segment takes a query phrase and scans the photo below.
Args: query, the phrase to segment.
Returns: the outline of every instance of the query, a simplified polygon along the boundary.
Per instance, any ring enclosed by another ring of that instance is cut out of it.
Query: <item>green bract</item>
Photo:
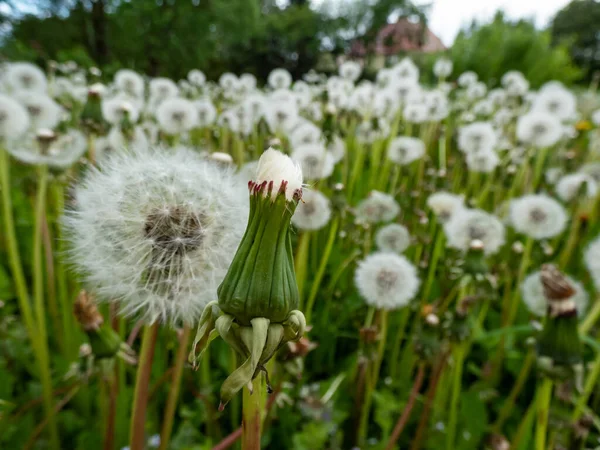
[[[304,315],[298,310],[299,298],[294,269],[290,231],[290,220],[301,197],[301,190],[295,192],[290,201],[286,197],[287,182],[283,181],[275,193],[273,181],[259,183],[250,182],[250,213],[247,228],[229,269],[218,291],[218,302],[212,302],[204,309],[189,358],[195,368],[199,359],[211,340],[220,335],[244,361],[224,382],[221,389],[221,409],[240,390],[247,385],[262,371],[266,372],[265,365],[280,347],[288,342],[300,339],[303,335],[306,325]]]

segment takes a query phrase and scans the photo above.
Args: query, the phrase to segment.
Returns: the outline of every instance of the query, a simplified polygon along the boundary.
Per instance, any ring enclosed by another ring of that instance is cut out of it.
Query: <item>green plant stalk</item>
[[[298,288],[300,303],[302,306],[303,302],[304,285],[306,280],[308,261],[309,245],[311,236],[311,232],[304,232],[299,237],[297,247],[295,254],[294,263]]]
[[[581,335],[587,335],[592,327],[594,326],[600,316],[600,299],[597,299],[594,303],[592,309],[588,313],[585,318],[579,326],[579,331]]]
[[[525,247],[522,255],[521,262],[518,273],[517,282],[514,290],[514,294],[511,299],[509,306],[509,309],[504,326],[511,326],[515,319],[521,298],[520,291],[520,287],[523,282],[531,261],[531,256],[534,240],[528,237],[525,243]]]
[[[536,356],[534,351],[530,349],[522,365],[514,385],[513,386],[508,397],[503,404],[496,421],[492,427],[494,431],[500,433],[505,421],[511,413],[517,399],[523,388],[528,377],[534,362],[535,362]]]
[[[429,297],[429,293],[430,294],[436,272],[438,262],[443,251],[443,233],[438,229],[436,233],[435,241],[433,250],[429,265],[428,273],[425,285],[423,291],[422,300],[426,302]]]
[[[130,450],[145,450],[145,430],[146,412],[148,400],[149,384],[153,359],[158,332],[158,323],[144,326],[141,349],[139,356],[133,402],[133,408],[130,425]]]
[[[54,253],[52,247],[52,242],[51,231],[45,213],[41,225],[42,242],[43,250],[43,254],[45,261],[46,294],[52,326],[56,340],[63,353],[68,357],[63,331],[65,327],[61,322],[59,308],[57,302],[55,266],[54,257]]]
[[[400,352],[401,344],[404,338],[406,328],[410,313],[410,308],[402,308],[399,315],[399,323],[397,329],[397,333],[395,337],[394,343],[391,354],[390,361],[390,374],[393,380],[397,378],[397,372],[398,364],[400,357]]]
[[[180,391],[184,366],[188,353],[188,343],[190,335],[190,328],[184,325],[182,333],[175,358],[175,363],[170,387],[164,414],[160,441],[160,450],[166,450],[170,441],[176,409]]]
[[[42,164],[38,171],[38,184],[35,208],[35,218],[33,242],[33,271],[34,313],[36,317],[40,371],[40,377],[42,386],[44,407],[48,424],[51,446],[56,449],[60,448],[57,424],[55,419],[53,403],[51,372],[47,335],[44,295],[44,276],[42,252],[42,225],[45,220],[47,185],[48,186],[48,167]]]
[[[377,140],[373,145],[370,153],[369,154],[370,163],[369,167],[370,173],[369,181],[368,183],[369,189],[375,189],[377,186],[377,181],[382,172],[378,169],[382,166],[381,161],[382,155],[385,159],[384,163],[388,161],[383,154],[383,149],[384,143]]]
[[[228,406],[230,410],[230,415],[232,429],[238,427],[240,422],[240,416],[241,404],[239,395],[235,395],[231,400]],[[238,356],[235,350],[230,349],[229,353],[230,353],[229,369],[230,373],[236,370],[239,365]]]
[[[527,410],[523,419],[520,423],[518,427],[517,431],[512,440],[510,450],[518,450],[522,448],[528,449],[521,445],[523,440],[526,436],[528,431],[530,433],[535,417],[536,407],[536,403],[534,399],[531,403]],[[524,444],[528,444],[525,441]]]
[[[586,379],[583,391],[578,400],[574,411],[572,417],[572,422],[576,422],[580,418],[591,395],[592,394],[597,383],[600,375],[600,352],[598,352],[594,361],[592,368],[589,373]]]
[[[580,237],[580,230],[581,222],[579,218],[583,208],[576,208],[572,218],[571,225],[569,228],[569,233],[566,245],[564,246],[562,251],[559,257],[559,266],[565,269],[567,266]]]
[[[458,409],[462,383],[462,378],[464,359],[466,355],[466,341],[457,345],[454,351],[454,357],[455,367],[453,376],[450,407],[450,412],[448,424],[448,431],[446,437],[446,450],[453,450],[456,438],[456,429],[458,421]]]
[[[365,146],[361,143],[357,143],[356,148],[356,160],[354,161],[354,165],[351,172],[347,187],[347,198],[349,202],[352,202],[353,194],[355,185],[360,173],[363,173],[363,169],[365,156]]]
[[[534,175],[533,180],[532,186],[534,193],[540,185],[541,178],[549,150],[548,146],[538,150],[535,159]]]
[[[372,403],[373,393],[377,385],[386,342],[388,327],[388,318],[389,312],[384,310],[379,310],[379,316],[380,326],[378,346],[376,356],[373,362],[372,370],[367,378],[365,388],[365,393],[361,409],[358,436],[358,445],[362,447],[365,443],[368,423],[368,419]]]
[[[263,374],[261,372],[252,382],[253,393],[252,394],[246,386],[243,390],[243,406],[242,433],[241,444],[242,450],[260,450],[261,446],[262,423],[263,415],[265,408],[265,383]]]
[[[2,215],[4,226],[4,230],[8,254],[10,267],[16,291],[20,311],[24,319],[25,325],[36,354],[38,354],[39,348],[37,342],[36,326],[29,298],[29,294],[23,270],[16,236],[13,213],[9,172],[9,160],[6,151],[0,146],[0,192],[2,196]]]
[[[330,257],[337,234],[340,219],[338,215],[333,221],[330,227],[328,240],[322,254],[321,260],[315,277],[312,282],[312,286],[310,291],[305,310],[307,324],[311,322],[312,311],[316,297]]]
[[[536,419],[535,442],[535,450],[546,450],[546,439],[549,413],[552,395],[553,382],[550,378],[544,377],[540,384],[538,386],[536,400]]]

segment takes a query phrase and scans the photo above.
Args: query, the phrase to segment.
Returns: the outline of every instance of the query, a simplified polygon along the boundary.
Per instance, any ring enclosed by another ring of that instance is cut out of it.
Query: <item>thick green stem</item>
[[[133,403],[133,410],[130,425],[130,450],[145,450],[145,424],[148,399],[149,384],[159,326],[157,322],[153,324],[145,326],[143,333],[142,344],[139,357]]]
[[[184,365],[188,354],[188,343],[190,335],[190,327],[184,326],[175,358],[175,363],[172,377],[171,384],[163,417],[163,423],[161,431],[160,450],[166,450],[170,441],[175,413],[180,391],[182,377]]]
[[[262,420],[263,412],[265,408],[265,383],[263,374],[262,373],[252,381],[252,394],[246,386],[243,390],[243,409],[242,432],[242,450],[260,450],[261,446]]]
[[[310,232],[305,232],[300,235],[298,242],[294,263],[300,302],[300,304],[303,304],[303,298],[304,286],[306,279],[308,260],[308,253],[311,234]]]
[[[45,220],[46,204],[46,196],[48,181],[48,166],[39,166],[38,185],[35,208],[35,220],[33,240],[33,270],[34,312],[36,320],[40,369],[40,375],[43,393],[44,404],[52,448],[60,448],[58,433],[53,404],[52,387],[49,352],[48,348],[44,294],[44,271],[42,251],[42,225]]]
[[[536,403],[536,419],[535,442],[535,450],[546,450],[546,441],[548,421],[552,394],[553,383],[551,379],[545,377],[541,382],[537,390]]]
[[[587,335],[590,330],[595,324],[600,316],[600,298],[594,302],[593,307],[588,313],[583,321],[579,327],[580,334]]]
[[[336,217],[331,225],[328,240],[324,250],[323,251],[320,263],[316,274],[313,280],[311,290],[306,305],[305,311],[307,323],[311,323],[312,310],[314,305],[315,300],[331,254],[337,233],[340,217]]]

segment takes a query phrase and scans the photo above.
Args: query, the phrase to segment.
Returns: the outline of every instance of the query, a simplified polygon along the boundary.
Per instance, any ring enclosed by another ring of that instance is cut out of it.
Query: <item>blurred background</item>
[[[250,72],[263,81],[273,68],[284,67],[297,78],[311,69],[326,73],[335,72],[337,63],[344,59],[358,60],[365,64],[367,78],[379,68],[408,54],[425,69],[442,53],[449,54],[454,61],[456,73],[474,69],[483,81],[492,83],[508,70],[521,70],[534,88],[553,78],[568,83],[589,84],[600,64],[600,3],[594,0],[497,0],[437,0],[432,2],[400,0],[36,0],[0,0],[0,55],[3,60],[28,60],[45,67],[51,60],[62,62],[72,60],[85,67],[100,67],[107,79],[120,68],[127,67],[149,75],[182,78],[193,68],[201,69],[211,80],[228,71],[237,73]]]

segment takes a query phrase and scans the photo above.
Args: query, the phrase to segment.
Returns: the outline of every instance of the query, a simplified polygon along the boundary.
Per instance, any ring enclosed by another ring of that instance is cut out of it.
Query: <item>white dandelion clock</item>
[[[487,93],[487,89],[486,85],[482,82],[478,82],[471,84],[466,87],[466,94],[467,98],[473,101],[479,99],[483,98]]]
[[[102,100],[102,111],[104,119],[109,123],[113,125],[120,125],[126,116],[130,123],[136,123],[139,117],[140,112],[135,99],[128,94],[121,93],[113,97]]]
[[[303,180],[303,174],[300,165],[289,157],[281,152],[270,147],[261,156],[257,164],[255,176],[253,181],[259,186],[264,182],[273,182],[273,186],[281,186],[285,183],[285,191],[286,199],[290,202],[300,192],[302,192]],[[276,198],[279,190],[273,189],[271,193],[272,198]],[[267,196],[267,190],[263,194]]]
[[[343,78],[355,82],[360,76],[362,71],[362,67],[358,62],[354,61],[346,61],[340,65],[339,70],[339,75]]]
[[[522,298],[528,310],[536,316],[541,317],[547,316],[548,302],[541,279],[539,270],[527,276],[521,286],[521,290]],[[588,305],[588,295],[583,285],[569,276],[565,278],[574,289],[576,293],[570,298],[575,304],[577,311],[579,317],[583,317]]]
[[[391,310],[406,306],[417,294],[420,284],[416,268],[403,256],[391,253],[379,252],[368,256],[358,264],[355,274],[355,283],[361,295],[365,300],[367,304],[378,309]]]
[[[378,249],[382,251],[397,253],[399,254],[403,252],[410,246],[411,238],[410,234],[407,228],[402,225],[393,223],[395,224],[389,224],[378,230],[375,236],[375,241]]]
[[[478,82],[478,77],[476,73],[471,71],[467,71],[465,72],[464,72],[459,76],[457,81],[459,86],[464,88],[474,84]]]
[[[449,193],[444,191],[440,191],[429,196],[427,200],[427,205],[437,217],[439,221],[444,223],[451,219],[456,212],[465,208],[464,201],[464,196]]]
[[[201,99],[193,101],[193,103],[197,111],[198,125],[203,128],[211,125],[215,122],[217,115],[217,111],[210,99]]]
[[[586,268],[591,276],[595,287],[596,291],[600,291],[600,236],[594,239],[588,246],[585,251],[584,256],[584,261]]]
[[[249,93],[255,90],[256,90],[257,85],[257,81],[256,77],[252,74],[248,73],[245,73],[241,75],[239,79],[239,83],[247,93]]]
[[[473,153],[492,150],[495,148],[498,138],[496,133],[491,123],[489,122],[475,122],[459,128],[458,143],[458,149],[465,153]]]
[[[268,84],[274,89],[287,89],[291,86],[292,82],[292,77],[290,73],[286,70],[281,68],[277,68],[272,70],[268,76]]]
[[[355,214],[358,220],[365,223],[371,223],[388,222],[397,217],[400,212],[400,207],[396,201],[391,195],[377,191],[371,191],[366,199],[362,200],[356,207]]]
[[[335,162],[334,164],[334,159],[330,152],[327,152],[325,148],[322,144],[319,143],[315,144],[307,144],[296,147],[291,154],[291,158],[300,165],[305,178],[311,180],[317,180],[329,177],[333,173]]]
[[[320,192],[307,189],[303,189],[302,200],[298,205],[291,220],[292,224],[301,230],[317,230],[323,228],[329,221],[331,217],[331,208],[329,199]]]
[[[562,128],[560,120],[554,115],[543,111],[532,111],[524,115],[520,116],[517,122],[516,134],[519,141],[537,148],[548,147],[552,146],[558,142],[562,135]]]
[[[265,112],[265,119],[271,131],[275,133],[280,132],[286,132],[292,129],[298,119],[298,110],[295,102],[285,101],[283,102],[272,102],[268,103]]]
[[[427,121],[429,117],[427,105],[423,103],[409,103],[404,107],[403,114],[405,120],[409,123],[414,123],[419,124]]]
[[[239,80],[235,74],[228,72],[224,72],[219,78],[219,84],[222,89],[226,92],[230,92],[236,89]]]
[[[65,222],[72,246],[71,259],[82,274],[86,283],[103,301],[118,302],[124,314],[138,316],[147,323],[159,322],[192,324],[197,321],[205,305],[216,298],[218,287],[225,275],[244,232],[244,218],[248,216],[248,201],[243,188],[231,171],[219,165],[199,158],[190,150],[180,148],[174,152],[146,149],[115,155],[107,160],[100,170],[93,169],[75,192],[76,208],[68,213]]]
[[[466,163],[469,170],[473,172],[480,173],[490,173],[494,171],[499,164],[500,160],[495,150],[490,150],[481,151],[468,153],[466,157]]]
[[[600,183],[600,162],[595,161],[597,162],[590,162],[585,164],[580,167],[579,172],[586,174],[593,178],[596,183]]]
[[[157,109],[156,116],[160,128],[166,133],[174,135],[190,130],[198,125],[198,111],[195,105],[189,100],[177,97],[173,97],[163,101]]]
[[[447,239],[447,246],[465,252],[471,248],[473,241],[481,241],[485,254],[490,255],[495,254],[501,248],[505,241],[505,228],[501,221],[493,215],[481,210],[473,209],[461,209],[456,212],[449,221],[445,223],[444,228]]]
[[[419,70],[413,61],[409,58],[403,58],[400,62],[393,66],[391,70],[392,70],[396,79],[405,80],[411,80],[417,82],[419,78]]]
[[[17,138],[23,134],[28,129],[30,121],[27,111],[23,106],[14,99],[0,93],[0,140],[5,139],[12,139]]]
[[[109,144],[116,150],[125,150],[133,148],[144,148],[148,147],[150,143],[148,138],[141,127],[137,126],[130,130],[124,131],[119,126],[113,126],[109,132],[106,138]]]
[[[175,82],[168,78],[160,77],[152,79],[149,83],[150,103],[154,104],[158,104],[162,101],[177,96],[179,92],[179,88]]]
[[[388,159],[398,165],[406,165],[423,158],[425,151],[425,145],[423,141],[417,138],[401,136],[394,139],[389,144],[387,152]]]
[[[453,64],[451,60],[444,58],[439,58],[435,63],[433,67],[433,71],[436,77],[440,78],[444,78],[448,77],[451,73],[453,68]]]
[[[521,72],[517,71],[509,71],[502,76],[501,83],[504,88],[509,96],[514,97],[524,96],[527,92],[529,88],[529,83],[525,77]]]
[[[300,120],[297,125],[291,132],[289,136],[290,143],[293,148],[303,145],[311,145],[318,144],[321,139],[321,129],[311,122],[306,120]]]
[[[206,78],[205,74],[201,71],[197,69],[193,69],[189,72],[188,73],[187,78],[190,83],[195,86],[199,87],[204,86],[206,82]]]
[[[584,173],[575,173],[562,176],[555,185],[556,192],[560,198],[562,200],[566,202],[573,200],[580,193],[589,198],[596,196],[598,190],[598,186],[594,179],[591,176]]]
[[[330,153],[333,158],[334,164],[336,164],[341,161],[344,157],[346,153],[346,145],[344,141],[338,136],[334,136],[327,147],[327,151]]]
[[[3,79],[9,90],[14,92],[25,91],[40,93],[45,93],[47,88],[47,80],[43,71],[38,67],[30,63],[24,62],[16,62],[14,63],[9,63],[5,68]]]
[[[22,91],[15,94],[15,98],[26,108],[29,115],[30,123],[30,127],[35,130],[42,128],[54,129],[60,121],[64,112],[63,108],[50,97],[42,93],[27,91]]]
[[[126,69],[121,69],[115,74],[114,83],[118,90],[137,98],[141,98],[144,96],[145,86],[143,78],[136,72]]]
[[[517,232],[522,233],[534,239],[546,239],[554,237],[563,232],[566,226],[568,220],[568,216],[563,206],[557,201],[548,195],[542,194],[536,194],[532,195],[526,195],[511,201],[509,215],[510,222]]]
[[[40,129],[35,133],[31,132],[22,138],[11,140],[7,142],[7,149],[10,154],[18,160],[28,164],[39,165],[47,165],[52,168],[63,169],[70,167],[83,155],[87,147],[87,141],[84,135],[78,130],[72,129],[63,134],[55,134],[52,130]]]
[[[577,115],[577,101],[575,95],[563,87],[558,88],[552,88],[541,91],[535,99],[532,106],[532,111],[540,111],[552,114],[561,120],[571,120]]]

